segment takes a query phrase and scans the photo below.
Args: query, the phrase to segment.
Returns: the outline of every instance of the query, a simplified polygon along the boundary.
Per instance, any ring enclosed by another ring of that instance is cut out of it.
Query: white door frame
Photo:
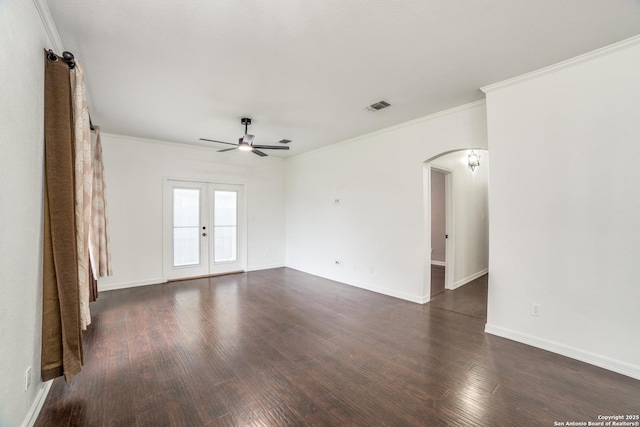
[[[431,187],[431,169],[445,173],[446,225],[446,233],[448,237],[445,241],[445,289],[452,289],[453,287],[455,260],[455,231],[454,208],[452,190],[453,170],[444,167],[432,165],[431,160],[424,163],[423,169],[424,221],[424,259],[422,296],[421,301],[423,303],[429,302],[431,298]],[[439,156],[431,159],[436,160]]]
[[[211,208],[213,201],[214,186],[236,186],[242,188],[238,203],[239,207],[238,218],[238,239],[239,271],[247,271],[248,255],[248,229],[247,200],[247,187],[245,183],[237,182],[228,182],[220,180],[189,178],[163,177],[163,206],[162,247],[163,281],[179,280],[173,266],[172,239],[173,196],[172,191],[174,182],[185,183],[185,186],[192,184],[204,185],[207,190],[205,195],[206,205],[204,209],[207,220],[206,232],[211,238],[213,223],[209,224],[209,220],[212,216]],[[209,238],[207,242],[207,272],[196,276],[189,276],[190,278],[222,274],[227,274],[228,272],[213,271],[208,265],[212,256],[213,239]]]
[[[453,170],[444,167],[429,165],[429,171],[434,170],[443,173],[445,177],[445,228],[447,237],[445,240],[445,289],[453,289],[455,258],[455,222],[453,212],[454,211],[452,194],[453,186]],[[429,205],[431,208],[431,189],[429,186]],[[429,211],[429,229],[431,229],[431,209]],[[431,232],[428,234],[431,236]]]

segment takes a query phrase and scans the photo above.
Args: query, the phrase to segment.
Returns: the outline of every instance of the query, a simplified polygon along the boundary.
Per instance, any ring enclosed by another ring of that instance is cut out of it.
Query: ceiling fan
[[[267,156],[267,154],[259,150],[267,149],[280,150],[289,150],[290,146],[256,145],[254,144],[255,136],[248,134],[248,127],[251,123],[251,118],[241,118],[241,124],[245,126],[245,132],[237,144],[230,143],[222,141],[202,138],[199,139],[202,141],[207,141],[229,145],[233,145],[233,148],[218,150],[218,152],[223,152],[235,150],[246,151],[250,151],[259,156]],[[278,141],[283,144],[287,144],[292,141],[285,139]]]

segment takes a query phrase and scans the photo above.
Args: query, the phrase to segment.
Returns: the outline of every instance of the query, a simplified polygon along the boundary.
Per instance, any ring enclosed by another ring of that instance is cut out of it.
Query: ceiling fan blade
[[[235,150],[238,148],[236,147],[234,148],[225,149],[221,150],[217,150],[217,152],[223,152]]]
[[[288,146],[277,146],[259,145],[253,145],[253,148],[264,149],[286,150],[288,150],[291,148]]]
[[[237,146],[237,144],[234,144],[226,142],[215,140],[210,139],[200,138],[201,141],[206,141],[211,142],[220,143],[224,144]]]
[[[267,156],[267,154],[263,152],[258,150],[254,148],[252,151],[253,153],[262,157]]]

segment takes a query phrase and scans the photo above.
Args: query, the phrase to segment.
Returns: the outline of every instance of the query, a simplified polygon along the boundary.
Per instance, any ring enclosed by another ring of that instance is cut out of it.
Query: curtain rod
[[[65,62],[66,62],[70,69],[74,69],[76,64],[75,63],[75,58],[72,53],[68,51],[64,51],[62,55]],[[58,56],[50,49],[48,49],[48,54],[47,56],[48,60],[54,62],[58,60]],[[95,132],[95,128],[92,122],[90,114],[89,115],[90,129]]]

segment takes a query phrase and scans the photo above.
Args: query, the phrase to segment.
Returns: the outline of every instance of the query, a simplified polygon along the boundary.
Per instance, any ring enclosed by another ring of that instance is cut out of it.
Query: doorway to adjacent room
[[[448,197],[447,192],[447,180],[450,172],[432,167],[430,168],[431,184],[431,289],[430,296],[432,297],[445,291],[445,279],[447,266],[446,249],[448,237],[447,230],[447,201]]]

